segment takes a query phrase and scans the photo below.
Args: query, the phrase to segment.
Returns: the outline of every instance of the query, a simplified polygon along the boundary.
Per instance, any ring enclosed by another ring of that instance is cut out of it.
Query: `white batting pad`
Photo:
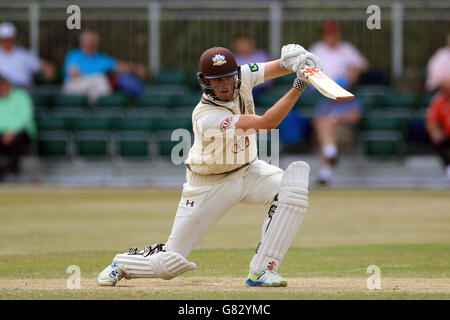
[[[276,272],[280,266],[282,261],[296,234],[303,220],[308,204],[309,173],[310,169],[308,163],[301,161],[291,163],[285,171],[282,178],[280,191],[278,195],[278,206],[274,213],[272,218],[262,236],[262,240],[250,264],[250,272],[253,274],[258,274],[268,269]]]
[[[181,255],[175,252],[161,252],[156,254],[149,256],[149,261],[152,268],[157,276],[163,279],[168,280],[173,278],[187,271],[196,269],[196,264],[191,262],[190,262]]]
[[[118,265],[125,273],[125,279],[140,278],[161,278],[167,280],[169,280],[187,271],[193,270],[196,268],[196,264],[189,261],[181,255],[175,252],[159,252],[145,257],[139,254],[134,255],[124,254],[119,254],[115,256],[113,263]]]

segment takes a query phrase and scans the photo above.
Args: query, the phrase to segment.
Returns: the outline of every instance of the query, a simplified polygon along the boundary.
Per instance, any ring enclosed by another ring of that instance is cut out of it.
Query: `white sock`
[[[319,178],[324,181],[328,181],[331,179],[333,172],[331,166],[325,165],[326,166],[322,166],[319,171]]]
[[[335,144],[326,144],[323,148],[323,150],[322,151],[324,156],[328,158],[333,158],[337,156],[338,152],[337,148]]]

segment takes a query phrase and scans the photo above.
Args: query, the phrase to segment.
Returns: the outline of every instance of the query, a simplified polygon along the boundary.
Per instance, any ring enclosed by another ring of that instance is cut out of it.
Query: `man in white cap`
[[[33,74],[41,71],[46,79],[52,79],[54,76],[54,67],[49,63],[42,60],[32,52],[16,44],[17,36],[17,31],[14,25],[8,22],[0,23],[0,73],[14,86],[26,88],[31,88],[33,84]]]

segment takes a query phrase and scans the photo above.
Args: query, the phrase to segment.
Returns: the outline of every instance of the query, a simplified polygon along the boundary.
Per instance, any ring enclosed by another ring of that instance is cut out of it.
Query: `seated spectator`
[[[447,46],[441,48],[437,50],[435,54],[431,57],[427,65],[427,70],[426,89],[429,91],[439,90],[443,82],[448,76],[450,73],[450,32],[447,37]]]
[[[148,76],[148,69],[143,65],[125,61],[120,61],[108,55],[98,51],[99,37],[96,32],[86,31],[80,35],[80,47],[69,52],[65,60],[63,71],[64,80],[63,93],[70,94],[87,95],[90,103],[94,103],[99,97],[112,93],[113,89],[107,74],[113,72],[132,74],[144,79]]]
[[[26,90],[13,87],[6,78],[0,75],[0,155],[6,155],[7,160],[5,165],[0,166],[0,178],[6,173],[10,173],[16,176],[20,173],[20,158],[27,150],[30,144],[32,138],[36,137],[36,130],[33,115],[33,107],[31,98]]]
[[[333,173],[332,168],[336,163],[338,156],[338,132],[344,132],[352,134],[352,130],[361,119],[361,114],[360,105],[357,99],[345,102],[338,102],[333,100],[325,99],[317,105],[314,116],[313,123],[317,136],[321,154],[321,166],[319,170],[319,183],[324,184],[328,183],[331,179]],[[359,52],[354,46],[347,42],[341,40],[341,36],[339,27],[337,23],[333,21],[326,21],[322,26],[322,41],[315,43],[309,50],[320,58],[323,66],[323,71],[335,81],[344,88],[349,89],[357,82],[360,74],[368,69],[368,62]]]
[[[16,44],[17,31],[13,24],[8,22],[0,23],[0,73],[9,80],[11,84],[17,87],[23,87],[28,89],[33,86],[33,76],[35,73],[42,72],[46,80],[53,80],[55,76],[55,67],[50,63],[40,59],[32,52],[25,49]]]
[[[270,58],[266,52],[262,50],[255,49],[254,41],[250,37],[241,35],[242,36],[238,36],[234,39],[233,48],[234,48],[236,61],[239,66],[252,63],[262,63],[270,60]],[[273,85],[273,80],[269,80],[253,88],[253,94],[254,98],[257,102],[258,97],[260,96],[261,92]]]
[[[428,90],[438,90],[431,102],[427,113],[426,122],[426,127],[436,151],[440,157],[444,166],[448,180],[450,181],[450,33],[447,40],[447,46],[438,50],[430,59],[428,65],[428,69],[426,85]]]

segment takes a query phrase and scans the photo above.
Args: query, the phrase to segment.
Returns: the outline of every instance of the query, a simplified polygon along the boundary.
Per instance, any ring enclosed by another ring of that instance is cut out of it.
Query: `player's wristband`
[[[296,90],[304,91],[308,85],[309,83],[298,78],[294,79],[293,88],[298,89]]]

